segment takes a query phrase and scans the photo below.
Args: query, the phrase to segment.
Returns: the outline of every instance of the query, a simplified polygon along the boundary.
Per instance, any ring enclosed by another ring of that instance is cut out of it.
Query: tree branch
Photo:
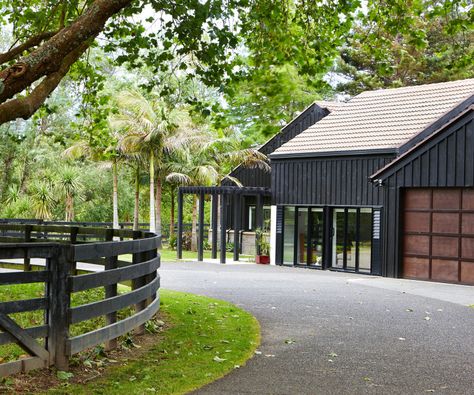
[[[28,119],[34,114],[58,85],[69,70],[72,64],[76,62],[81,55],[87,50],[88,46],[85,42],[69,54],[64,58],[59,68],[59,70],[46,76],[37,87],[33,90],[31,94],[26,97],[14,99],[6,102],[0,105],[0,125],[18,118]]]
[[[108,19],[130,4],[133,0],[95,0],[87,9],[84,14],[79,17],[70,25],[63,29],[27,56],[19,60],[26,66],[26,70],[21,76],[21,78],[4,78],[10,74],[8,69],[0,71],[0,79],[3,79],[3,90],[0,94],[0,103],[4,102],[19,93],[44,76],[54,73],[59,70],[63,58],[80,46],[94,38],[102,31]]]
[[[25,51],[40,44],[45,40],[50,38],[54,36],[57,32],[44,32],[30,38],[22,44],[15,47],[4,53],[0,53],[0,65],[15,59],[19,56]]]

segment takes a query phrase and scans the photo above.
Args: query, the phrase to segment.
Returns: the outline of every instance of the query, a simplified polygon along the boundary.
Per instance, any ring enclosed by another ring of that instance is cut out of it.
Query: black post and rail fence
[[[160,265],[160,258],[157,252],[161,237],[146,231],[134,231],[130,229],[114,229],[73,226],[0,223],[0,261],[13,261],[25,270],[0,273],[0,286],[19,284],[44,283],[44,296],[32,299],[0,302],[0,345],[16,343],[28,353],[29,357],[0,364],[0,377],[43,367],[54,366],[60,370],[67,370],[70,356],[100,344],[104,344],[108,350],[116,347],[118,337],[133,330],[137,333],[143,333],[145,323],[159,310],[159,296],[160,278],[157,271]],[[105,299],[77,306],[71,306],[71,294],[99,287],[105,288]],[[10,314],[37,311],[44,311],[44,323],[26,328],[20,327]],[[100,316],[105,316],[105,326],[77,336],[70,336],[70,326]],[[118,321],[117,311],[134,305],[134,314]],[[132,288],[130,292],[117,294],[117,284],[131,280]],[[80,269],[81,264],[102,265],[100,271],[83,273]],[[121,259],[126,253],[131,255],[131,261]],[[42,261],[42,265],[35,265],[33,270],[33,261]]]

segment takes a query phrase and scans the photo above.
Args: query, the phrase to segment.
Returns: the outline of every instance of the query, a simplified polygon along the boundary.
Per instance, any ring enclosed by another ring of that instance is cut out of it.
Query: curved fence
[[[70,226],[6,224],[2,223],[0,227],[0,263],[10,269],[3,269],[0,275],[0,286],[37,283],[44,283],[44,296],[32,299],[0,302],[0,345],[16,343],[28,353],[29,357],[0,364],[0,377],[54,364],[59,370],[67,370],[69,356],[104,342],[108,350],[116,347],[118,337],[132,330],[143,334],[144,324],[159,310],[159,300],[157,293],[161,282],[157,270],[160,265],[160,258],[156,251],[161,239],[151,232]],[[105,288],[105,298],[78,306],[71,306],[71,295],[94,288]],[[105,326],[73,337],[69,334],[71,325],[105,315]],[[10,314],[38,311],[44,311],[44,322],[40,325],[29,327],[21,327]],[[121,320],[117,320],[117,311],[134,305],[134,314]],[[118,283],[131,281],[131,291],[120,295],[117,291]],[[11,270],[20,267],[23,271]],[[4,291],[8,291],[8,287],[2,287]]]

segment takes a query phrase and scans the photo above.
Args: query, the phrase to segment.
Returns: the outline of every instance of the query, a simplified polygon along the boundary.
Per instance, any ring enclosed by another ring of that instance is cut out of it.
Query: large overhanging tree
[[[104,49],[114,54],[118,62],[133,67],[147,66],[157,71],[179,72],[193,78],[197,76],[208,85],[220,86],[235,73],[235,49],[247,47],[255,56],[255,66],[285,62],[291,58],[305,74],[322,73],[334,57],[334,47],[351,26],[351,14],[360,2],[329,0],[322,1],[286,0],[279,1],[261,0],[142,0],[138,1],[124,0],[25,0],[20,3],[7,0],[0,0],[0,24],[12,30],[14,44],[0,55],[0,125],[19,118],[27,119],[37,111],[75,63],[100,36]],[[291,26],[282,22],[291,20]]]

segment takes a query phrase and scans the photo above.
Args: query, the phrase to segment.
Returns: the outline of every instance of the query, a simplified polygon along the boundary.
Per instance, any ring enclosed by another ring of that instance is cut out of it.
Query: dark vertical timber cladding
[[[367,156],[306,158],[284,159],[273,159],[272,164],[274,184],[272,191],[272,201],[278,205],[369,205],[382,205],[382,193],[372,184],[367,180],[373,171],[383,166],[393,159],[393,155],[378,156],[374,155]]]
[[[283,237],[284,215],[284,207],[278,206],[276,209],[276,243],[275,264],[279,265],[283,265]]]
[[[439,132],[428,141],[420,146],[394,165],[384,180],[384,199],[383,222],[384,226],[383,271],[382,275],[396,277],[401,275],[401,251],[402,245],[401,232],[403,228],[403,219],[400,214],[403,209],[403,202],[401,198],[403,194],[403,188],[424,187],[440,188],[445,187],[474,187],[474,130],[473,111],[470,111]]]

